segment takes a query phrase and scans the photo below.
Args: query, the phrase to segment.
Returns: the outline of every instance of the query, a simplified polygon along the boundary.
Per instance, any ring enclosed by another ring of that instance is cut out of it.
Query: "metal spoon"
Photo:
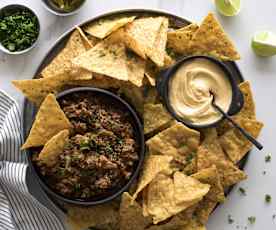
[[[260,150],[262,150],[263,149],[263,145],[260,143],[245,130],[236,123],[228,114],[224,112],[222,108],[218,106],[215,102],[215,95],[211,92],[209,93],[213,95],[213,97],[212,104],[215,109],[221,113],[224,117],[225,118],[237,129],[254,145]]]

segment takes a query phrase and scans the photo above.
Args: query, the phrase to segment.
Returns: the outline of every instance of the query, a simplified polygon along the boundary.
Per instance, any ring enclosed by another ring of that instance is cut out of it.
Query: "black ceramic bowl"
[[[200,58],[206,59],[214,63],[223,70],[231,85],[232,91],[232,100],[229,108],[227,112],[228,115],[233,115],[239,112],[243,106],[244,103],[243,96],[239,89],[236,81],[232,74],[226,65],[222,62],[212,57],[208,56],[200,55],[195,56],[191,56],[180,59],[176,64],[167,69],[163,70],[157,80],[157,85],[156,83],[157,90],[162,99],[165,106],[170,113],[175,119],[191,128],[196,129],[206,128],[215,126],[225,118],[222,117],[214,122],[207,124],[196,124],[182,118],[177,115],[174,110],[169,100],[169,84],[171,77],[173,77],[175,73],[185,62]]]
[[[32,160],[32,155],[34,151],[28,149],[27,156],[31,171],[38,180],[41,186],[44,190],[47,193],[58,201],[65,203],[76,204],[78,205],[89,206],[101,204],[108,202],[114,199],[120,195],[129,188],[129,187],[135,180],[142,166],[144,160],[145,148],[143,128],[142,124],[136,113],[130,105],[122,99],[116,95],[108,91],[96,88],[88,87],[79,87],[64,91],[57,95],[57,102],[64,98],[72,94],[77,93],[84,92],[88,92],[93,95],[100,96],[105,98],[113,105],[129,114],[129,118],[135,132],[135,137],[138,148],[139,160],[134,166],[134,170],[131,177],[123,187],[119,187],[111,191],[108,195],[98,196],[94,198],[88,199],[81,199],[69,198],[62,195],[54,191],[46,182],[43,176],[34,164]]]

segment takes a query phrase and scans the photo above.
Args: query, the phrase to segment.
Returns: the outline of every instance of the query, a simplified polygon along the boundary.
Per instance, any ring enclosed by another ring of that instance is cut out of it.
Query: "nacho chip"
[[[256,119],[255,102],[254,104],[253,94],[250,85],[249,81],[244,81],[246,82],[242,82],[239,86],[240,89],[243,94],[244,98],[244,103],[243,107],[239,113],[233,116],[234,120],[237,121],[238,121],[243,118],[250,119]],[[222,135],[233,127],[231,123],[229,121],[225,120],[219,124],[217,128],[218,132],[218,135],[220,136]]]
[[[206,227],[201,223],[200,223],[198,219],[194,217],[195,218],[192,218],[190,219],[188,224],[182,228],[180,229],[183,230],[206,230]]]
[[[144,95],[145,99],[144,100],[145,104],[154,104],[158,103],[158,93],[155,87],[153,87],[147,86],[145,89]]]
[[[174,59],[166,53],[165,54],[164,60],[164,64],[163,68],[167,68],[174,64],[176,61],[175,59]]]
[[[172,118],[162,105],[163,104],[145,104],[144,107],[144,133],[147,134],[163,128],[161,127],[166,127],[172,120]]]
[[[131,105],[132,104],[142,118],[144,110],[144,105],[143,88],[136,87],[135,85],[126,83],[120,86],[119,93],[123,95],[127,102],[128,101]]]
[[[134,201],[133,203],[133,199],[126,191],[124,194],[123,192],[120,208],[120,230],[144,230],[146,226],[148,226],[151,222],[151,218],[149,217],[144,217],[142,213],[142,209],[140,205],[136,202]]]
[[[126,51],[125,46],[121,43],[114,43],[107,41],[109,40],[104,40],[98,44],[88,51],[80,55],[72,60],[73,64],[79,67],[95,73],[106,75],[115,79],[127,81],[128,79],[128,73],[127,62]]]
[[[198,205],[196,210],[195,211],[195,215],[199,221],[200,223],[205,224],[207,223],[210,215],[213,211],[215,208],[217,204],[217,202],[207,199],[204,198],[202,201],[200,201]]]
[[[180,198],[176,199],[176,194],[180,194],[180,192],[182,197],[185,192],[181,193],[181,188],[184,191],[190,191],[189,187],[192,186],[193,188],[193,183],[185,186],[185,180],[181,183],[177,182],[176,187],[173,181],[169,176],[162,174],[158,174],[156,178],[148,185],[148,201],[147,205],[148,209],[148,213],[153,217],[153,223],[156,224],[167,219],[176,214],[184,210],[198,202],[202,199],[203,192],[198,192],[195,189],[195,193],[198,195],[198,199],[188,200],[182,203]],[[205,189],[205,195],[208,191],[207,187],[205,188],[199,188],[200,191]],[[195,198],[196,196],[191,197]],[[209,187],[209,185],[205,185]]]
[[[99,20],[93,23],[88,24],[84,29],[87,33],[95,37],[102,39],[106,37],[115,31],[122,27],[131,22],[135,19],[135,16],[130,16],[132,17],[125,17],[111,18],[107,18]]]
[[[253,95],[249,81],[245,81],[240,84],[239,87],[244,97],[244,105],[240,112],[237,115],[237,116],[246,118],[251,119],[255,119],[256,117],[255,105]]]
[[[83,230],[89,228],[89,227],[98,229],[113,230],[119,230],[119,213],[118,209],[114,203],[110,203],[90,207],[70,206],[67,209],[67,221],[72,228],[72,229],[77,230]]]
[[[251,148],[252,148],[253,144],[245,138],[241,132],[235,128],[231,128],[219,138],[220,143],[223,149],[226,153],[232,162],[236,163],[240,161],[248,152]],[[259,135],[264,124],[255,120],[247,119],[240,119],[238,122],[239,125],[255,138],[257,138]]]
[[[36,147],[43,146],[50,139],[61,131],[67,129],[71,129],[71,124],[60,107],[53,94],[49,94],[45,99],[41,105],[35,119],[28,137],[21,149],[26,149],[32,147]]]
[[[194,34],[197,30],[199,27],[197,24],[193,23],[180,29],[168,32],[168,40],[167,44],[168,48],[170,48],[175,52],[184,55],[188,55],[190,52],[190,43]]]
[[[68,82],[71,78],[70,75],[60,75],[53,77],[36,79],[24,80],[13,80],[12,83],[15,87],[21,91],[29,100],[38,106],[45,98],[49,93],[57,94]]]
[[[189,225],[189,219],[182,219],[178,215],[174,216],[167,222],[163,224],[155,225],[153,225],[146,229],[151,230],[176,230],[181,229],[187,225],[188,223]]]
[[[215,165],[214,165],[209,168],[203,169],[195,174],[192,175],[193,178],[195,178],[201,182],[204,183],[211,185],[211,187],[208,193],[205,197],[206,198],[215,202],[215,203],[219,202],[223,202],[225,200],[224,191],[223,187],[222,187],[219,174],[217,169]]]
[[[222,27],[213,14],[214,13],[209,13],[195,33],[190,44],[190,49],[193,54],[201,54],[210,55],[222,60],[239,60],[240,56],[236,50],[235,46],[225,33]]]
[[[129,51],[128,53],[127,51],[127,59],[128,73],[128,77],[129,81],[138,87],[141,87],[143,83],[144,76],[146,63],[145,61],[134,53]]]
[[[220,155],[222,150],[220,146],[218,151],[213,151],[215,150],[211,148],[211,149],[206,146],[199,146],[197,154],[197,164],[198,170],[199,170],[210,167],[215,164],[217,168],[221,179],[221,183],[223,187],[224,188],[228,187],[237,183],[247,178],[246,174],[233,164],[231,161],[216,155],[217,153]],[[217,147],[219,146],[217,145],[213,145]]]
[[[216,166],[220,176],[222,185],[225,188],[235,184],[242,180],[247,178],[246,174],[237,167],[226,157],[218,140],[215,128],[209,130],[210,135],[206,135],[207,137],[203,142],[201,146],[199,146],[197,153],[197,168],[199,171],[206,168],[212,167],[212,164]],[[212,137],[215,135],[215,138]]]
[[[38,157],[39,161],[40,160],[48,166],[50,167],[56,164],[58,156],[62,153],[63,150],[65,145],[68,141],[69,137],[69,130],[65,130],[61,131],[49,140],[47,142],[40,153]]]
[[[118,37],[123,37],[124,41],[128,48],[132,49],[132,50],[140,56],[145,59],[148,54],[151,54],[153,47],[154,49],[154,44],[160,31],[161,25],[163,24],[164,18],[165,17],[148,17],[146,18],[142,18],[135,20],[131,23],[130,23],[121,31],[121,35]]]
[[[199,144],[200,134],[198,131],[189,128],[182,124],[179,122],[168,128],[149,139],[146,143],[149,147],[150,151],[157,154],[168,155],[173,156],[175,160],[176,160],[185,164],[187,162],[186,157],[190,154],[196,152]]]
[[[174,177],[174,193],[175,201],[178,203],[186,202],[197,201],[207,194],[209,192],[210,186],[209,184],[204,184],[199,181],[193,177],[187,176],[183,173],[179,172],[175,172]]]
[[[167,33],[169,22],[167,18],[164,18],[157,36],[152,47],[150,47],[148,53],[147,51],[147,55],[157,66],[162,67],[164,66],[164,62],[166,54]]]
[[[142,174],[139,180],[137,189],[133,196],[134,201],[135,200],[140,192],[160,173],[168,173],[170,170],[170,162],[174,159],[170,156],[158,155],[149,155],[145,161],[143,168]]]
[[[157,67],[155,66],[153,62],[149,61],[147,61],[146,64],[145,75],[149,82],[151,86],[155,86],[156,79],[159,73],[159,71]]]
[[[92,77],[91,73],[85,70],[78,68],[74,67],[71,62],[71,59],[85,52],[86,50],[85,46],[83,42],[80,34],[78,30],[76,30],[78,29],[74,30],[65,46],[59,54],[51,61],[49,65],[44,68],[41,73],[42,76],[46,78],[64,74],[71,74],[76,77],[74,78],[77,79],[91,79]]]
[[[90,41],[83,31],[79,26],[76,26],[76,28],[79,32],[84,46],[86,50],[88,50],[92,48],[93,46],[92,42]]]

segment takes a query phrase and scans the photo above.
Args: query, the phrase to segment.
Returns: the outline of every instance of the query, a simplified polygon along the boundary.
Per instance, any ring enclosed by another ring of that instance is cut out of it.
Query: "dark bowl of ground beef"
[[[142,123],[135,111],[128,103],[115,94],[105,90],[89,87],[79,87],[62,92],[57,96],[57,100],[65,114],[72,124],[69,140],[60,154],[56,164],[50,167],[39,160],[38,156],[41,149],[31,149],[28,155],[31,170],[38,179],[43,189],[52,197],[62,202],[80,205],[95,205],[104,203],[113,200],[129,188],[136,178],[143,163],[145,150],[143,127]]]

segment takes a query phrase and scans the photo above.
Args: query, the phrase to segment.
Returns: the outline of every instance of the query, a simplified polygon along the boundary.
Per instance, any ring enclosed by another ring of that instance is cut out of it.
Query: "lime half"
[[[217,9],[222,15],[227,16],[233,16],[237,15],[240,11],[241,5],[241,0],[215,0],[215,4]]]
[[[253,49],[255,53],[261,56],[267,57],[271,56],[276,55],[276,34],[273,33],[269,31],[260,31],[262,32],[257,32],[254,36],[251,44]]]

